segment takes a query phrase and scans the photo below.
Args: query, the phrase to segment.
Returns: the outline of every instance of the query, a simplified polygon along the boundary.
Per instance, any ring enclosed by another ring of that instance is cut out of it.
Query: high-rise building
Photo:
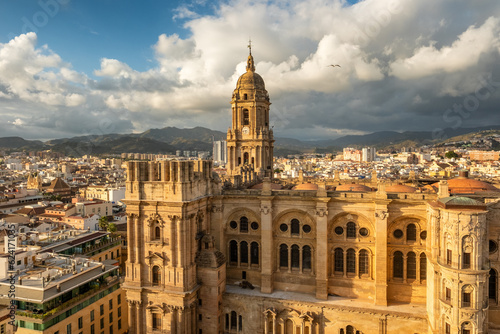
[[[214,141],[213,144],[213,160],[215,164],[220,164],[220,165],[228,163],[227,162],[227,143],[224,139],[219,141]]]
[[[376,156],[376,149],[371,147],[366,147],[362,149],[362,161],[365,162],[370,162],[375,160]]]

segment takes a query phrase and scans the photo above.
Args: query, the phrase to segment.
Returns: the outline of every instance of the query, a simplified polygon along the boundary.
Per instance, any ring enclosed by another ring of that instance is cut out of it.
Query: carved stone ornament
[[[375,212],[375,217],[379,218],[381,220],[385,220],[388,214],[388,212],[386,211]]]
[[[272,213],[272,208],[268,206],[264,206],[262,207],[261,207],[260,211],[265,215],[267,215],[271,213]]]
[[[462,247],[464,252],[471,253],[473,250],[473,238],[470,236],[466,236],[463,238],[463,242]]]
[[[473,232],[477,233],[480,231],[481,227],[481,223],[479,217],[475,217],[471,216],[469,221],[468,223],[463,225],[462,228],[462,232],[466,232],[470,233]]]
[[[127,218],[130,219],[134,219],[138,217],[138,215],[134,213],[127,213]]]
[[[169,313],[172,311],[169,305],[168,305],[164,303],[162,305],[154,304],[150,301],[150,305],[147,308],[148,311],[152,313],[154,313],[154,311],[159,310],[164,314]]]
[[[154,225],[154,224],[158,224],[161,228],[162,227],[164,226],[164,222],[160,215],[157,213],[152,213],[148,219],[148,226],[150,227]]]
[[[174,224],[178,219],[179,221],[179,216],[175,215],[168,215],[168,217]]]
[[[225,205],[212,205],[211,209],[212,213],[214,213],[223,212],[224,206]]]
[[[277,315],[276,309],[274,308],[270,308],[266,309],[263,313],[267,316],[269,316],[270,313],[272,315],[275,316]]]
[[[470,320],[474,318],[474,314],[470,312],[468,312],[462,311],[461,314],[461,319],[464,320]]]
[[[320,209],[316,209],[316,215],[320,217],[324,217],[328,215],[328,210],[324,208],[318,208]]]

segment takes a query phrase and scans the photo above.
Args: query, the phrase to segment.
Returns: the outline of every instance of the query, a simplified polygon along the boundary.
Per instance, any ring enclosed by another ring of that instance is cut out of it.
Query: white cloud
[[[237,79],[245,70],[247,37],[251,37],[258,72],[264,79],[272,101],[271,112],[277,135],[292,133],[302,138],[388,129],[426,129],[429,125],[442,122],[442,113],[461,98],[478,88],[478,76],[500,70],[500,7],[496,0],[484,0],[480,7],[467,0],[444,1],[426,0],[365,0],[351,6],[342,0],[312,0],[268,1],[233,0],[213,4],[214,14],[206,15],[196,12],[196,6],[187,5],[176,9],[175,19],[182,19],[190,34],[186,39],[174,34],[161,34],[152,48],[155,56],[153,67],[141,72],[124,62],[101,55],[100,68],[94,71],[95,80],[73,70],[68,59],[63,59],[44,45],[38,47],[36,33],[23,34],[5,44],[0,44],[0,115],[5,116],[10,124],[36,124],[40,132],[82,134],[103,118],[112,119],[116,125],[112,131],[142,131],[150,127],[199,125],[224,130],[230,125],[229,100]],[[500,102],[499,92],[495,92],[475,114],[475,120],[495,122],[488,106]],[[7,108],[14,108],[19,111],[17,115]],[[331,68],[329,64],[338,64],[342,67]]]
[[[393,75],[404,80],[414,79],[435,74],[440,72],[455,73],[479,64],[481,56],[493,52],[497,53],[500,52],[500,18],[490,17],[479,27],[471,26],[454,41],[450,46],[436,47],[437,41],[430,41],[429,45],[420,48],[409,58],[396,60],[391,66],[391,71]]]

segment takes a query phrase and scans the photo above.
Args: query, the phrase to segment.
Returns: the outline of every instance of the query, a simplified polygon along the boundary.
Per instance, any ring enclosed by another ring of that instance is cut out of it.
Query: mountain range
[[[147,153],[173,153],[177,150],[202,151],[212,151],[212,140],[222,140],[226,139],[226,133],[202,127],[198,127],[187,129],[181,129],[174,127],[166,127],[161,129],[152,129],[136,134],[111,134],[83,136],[50,140],[44,142],[37,140],[26,140],[20,137],[0,137],[0,149],[7,150],[28,150],[50,150],[70,156],[80,156],[94,154]],[[397,149],[403,147],[418,147],[424,145],[433,145],[451,141],[456,137],[488,130],[500,130],[500,126],[489,126],[487,127],[444,129],[438,139],[434,138],[432,131],[407,131],[403,132],[389,131],[383,131],[362,135],[349,135],[330,140],[310,141],[305,141],[289,138],[275,138],[275,155],[285,155],[290,154],[335,152],[349,146],[358,148],[366,146],[376,147],[378,149]]]

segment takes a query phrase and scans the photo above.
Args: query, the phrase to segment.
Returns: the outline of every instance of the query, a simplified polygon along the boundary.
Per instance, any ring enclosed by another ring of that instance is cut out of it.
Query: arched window
[[[231,242],[230,240],[230,262],[238,263],[238,246],[236,241],[232,240]]]
[[[462,307],[471,307],[472,301],[472,297],[474,289],[471,285],[467,285],[462,288]]]
[[[416,279],[416,256],[414,252],[409,252],[407,255],[407,278],[410,279]]]
[[[244,216],[240,218],[240,232],[246,233],[247,231],[248,233],[248,218]],[[246,152],[245,154],[247,154]]]
[[[370,273],[369,272],[369,266],[368,251],[364,249],[359,252],[359,274],[361,275]]]
[[[354,249],[348,249],[347,252],[346,259],[347,265],[346,272],[349,273],[355,273],[356,259],[356,255]]]
[[[291,250],[291,267],[294,268],[299,268],[300,263],[299,259],[300,257],[299,246],[297,245],[292,245]]]
[[[403,278],[403,256],[402,252],[398,251],[397,250],[394,254],[393,263],[393,277],[396,278]]]
[[[407,227],[407,241],[416,241],[416,228],[415,224],[409,224]]]
[[[294,235],[299,235],[300,233],[300,224],[299,220],[295,219],[292,219],[291,222],[291,234]]]
[[[243,263],[248,264],[248,244],[246,241],[242,241],[240,244],[240,263]]]
[[[473,327],[471,323],[469,322],[463,322],[461,328],[461,334],[468,334],[472,333]]]
[[[249,125],[249,111],[246,109],[244,109],[243,112],[243,125]]]
[[[161,284],[161,278],[160,267],[158,266],[153,266],[152,271],[152,282],[153,286],[157,286]]]
[[[356,224],[353,222],[348,222],[346,227],[347,227],[346,237],[349,238],[356,238]]]
[[[252,242],[251,245],[251,251],[250,249],[251,256],[250,254],[251,260],[251,264],[259,264],[259,246],[257,242]]]
[[[246,152],[244,154],[244,159],[243,164],[248,164],[249,162],[249,154],[250,153]]]
[[[495,301],[496,303],[497,297],[497,273],[495,269],[490,269],[489,274],[489,282],[488,287],[489,287],[488,291],[489,299],[491,299]]]
[[[285,244],[281,244],[280,247],[280,267],[288,267],[288,246]]]
[[[354,330],[353,326],[349,325],[346,327],[346,334],[354,334]]]
[[[302,254],[302,263],[303,269],[311,269],[311,250],[310,246],[307,246],[307,245],[303,247]]]
[[[155,237],[154,237],[156,240],[161,239],[161,231],[159,226],[156,226],[155,229]]]
[[[463,249],[462,258],[462,269],[470,269],[471,267],[471,254],[473,250],[473,240],[470,236],[466,236],[462,238],[462,251]]]
[[[344,264],[343,249],[339,248],[336,248],[334,251],[334,271],[337,272],[343,272],[344,270]]]
[[[421,253],[420,256],[420,279],[421,281],[426,280],[426,274],[427,262],[425,253]]]
[[[237,326],[237,313],[235,311],[231,311],[231,316],[230,327],[232,330],[236,330]]]

